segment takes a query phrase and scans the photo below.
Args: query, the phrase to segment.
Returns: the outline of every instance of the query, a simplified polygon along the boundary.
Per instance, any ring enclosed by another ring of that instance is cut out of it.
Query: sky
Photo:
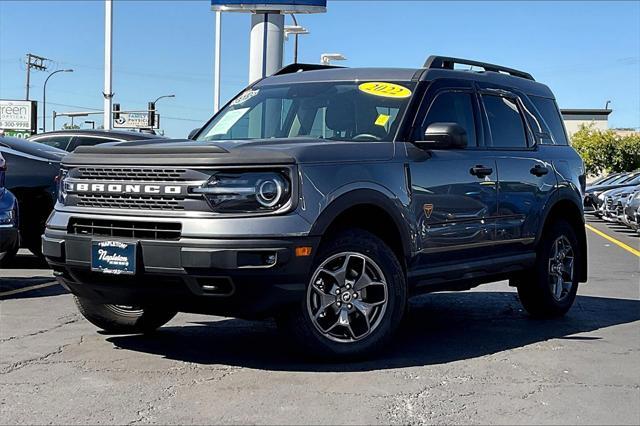
[[[364,66],[420,67],[430,54],[470,58],[525,70],[552,89],[561,108],[604,108],[607,101],[611,101],[610,127],[640,128],[640,1],[531,1],[361,1],[329,0],[326,14],[298,15],[299,23],[311,31],[309,35],[300,36],[299,62],[318,63],[321,53],[340,52],[348,58],[339,65],[355,67]],[[214,14],[210,9],[210,1],[146,1],[118,0],[114,2],[113,80],[114,102],[120,103],[123,110],[147,109],[147,102],[166,94],[176,94],[175,99],[162,99],[157,105],[162,127],[169,137],[184,137],[193,129],[203,124],[213,113],[213,68]],[[104,1],[14,1],[0,0],[0,99],[25,99],[25,54],[31,53],[50,58],[49,71],[73,67],[74,73],[60,73],[50,79],[47,88],[47,122],[50,127],[52,111],[102,110],[104,44]],[[222,25],[222,103],[243,89],[248,81],[250,15],[241,13],[225,13]],[[31,98],[40,101],[46,72],[32,71]],[[285,64],[292,61],[293,42],[285,42]],[[66,119],[58,119],[57,126],[61,126]],[[101,114],[94,118],[101,125]]]

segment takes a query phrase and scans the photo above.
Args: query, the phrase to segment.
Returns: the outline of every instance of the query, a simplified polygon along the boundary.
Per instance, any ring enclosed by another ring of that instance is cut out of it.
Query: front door
[[[467,149],[434,149],[429,151],[422,161],[411,163],[410,168],[413,210],[416,220],[418,245],[421,251],[417,260],[420,266],[439,262],[451,261],[458,257],[468,258],[487,253],[486,248],[495,240],[495,225],[494,220],[497,208],[497,190],[496,186],[497,166],[491,154],[478,147],[481,131],[476,118],[478,114],[476,96],[470,83],[455,82],[455,87],[442,82],[434,82],[425,96],[424,119],[415,136],[423,135],[427,127],[433,123],[456,123],[463,127],[467,133],[468,145]]]

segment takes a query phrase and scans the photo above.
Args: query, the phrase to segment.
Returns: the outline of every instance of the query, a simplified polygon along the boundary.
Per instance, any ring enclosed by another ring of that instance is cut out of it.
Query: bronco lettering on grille
[[[72,193],[92,193],[133,194],[145,194],[182,195],[185,187],[178,185],[146,184],[130,184],[108,183],[84,183],[66,182],[66,191]]]

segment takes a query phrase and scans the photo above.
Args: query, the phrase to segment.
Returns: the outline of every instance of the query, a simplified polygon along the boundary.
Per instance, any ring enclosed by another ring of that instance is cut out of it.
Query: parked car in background
[[[36,255],[41,255],[41,235],[43,234],[46,220],[53,208],[57,195],[57,178],[60,166],[60,161],[68,152],[50,146],[22,139],[10,137],[0,137],[0,154],[5,158],[5,188],[11,191],[17,199],[19,210],[18,222],[20,233],[21,246],[27,248]]]
[[[108,142],[119,142],[156,139],[163,139],[164,137],[148,133],[119,130],[63,130],[39,134],[32,136],[28,140],[41,143],[70,152],[79,146],[91,146]]]
[[[5,188],[6,161],[0,153],[0,267],[8,261],[16,254],[19,247],[18,214],[18,206],[16,198],[10,191]]]
[[[630,187],[640,184],[640,171],[633,171],[635,172],[622,173],[614,179],[602,184],[593,186],[587,187],[585,191],[584,202],[585,210],[588,212],[592,212],[597,216],[601,216],[603,209],[604,193],[610,190],[625,187]]]
[[[601,194],[604,199],[599,211],[601,219],[612,222],[621,222],[621,216],[623,213],[623,207],[626,202],[628,196],[635,190],[636,186],[626,186],[608,190]]]
[[[637,231],[640,230],[640,186],[639,186],[628,196],[623,208],[622,222],[631,228]]]

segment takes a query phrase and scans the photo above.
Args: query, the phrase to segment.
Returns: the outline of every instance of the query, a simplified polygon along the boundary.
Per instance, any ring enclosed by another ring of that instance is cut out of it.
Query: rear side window
[[[552,135],[553,143],[557,145],[568,145],[564,127],[559,111],[555,102],[553,99],[544,98],[532,96],[530,98],[546,123]],[[542,143],[548,143],[548,139],[544,139]]]
[[[491,135],[491,146],[501,148],[527,148],[527,142],[524,125],[524,122],[515,99],[500,96],[488,95],[483,95],[483,100],[488,119]]]
[[[472,94],[464,92],[445,92],[438,95],[433,102],[427,114],[423,127],[424,131],[430,124],[437,123],[456,123],[465,129],[467,134],[468,146],[477,146],[476,133],[472,100]]]
[[[96,138],[88,136],[78,136],[74,138],[73,144],[75,147],[80,146],[91,146],[96,145],[101,143],[117,141],[116,139]]]
[[[68,146],[72,136],[51,136],[53,137],[43,138],[35,141],[56,148],[66,150]]]

